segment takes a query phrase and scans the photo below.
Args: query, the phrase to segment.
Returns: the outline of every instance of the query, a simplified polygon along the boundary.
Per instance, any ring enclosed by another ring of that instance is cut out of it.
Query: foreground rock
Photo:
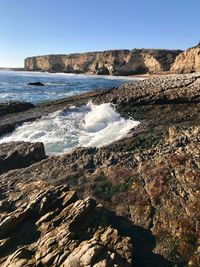
[[[37,143],[31,144],[33,143],[16,142],[12,142],[10,143],[0,144],[0,174],[9,170],[14,169],[23,168],[43,159],[46,158],[44,147],[42,143]]]
[[[105,210],[93,200],[88,198],[83,200],[78,200],[75,191],[69,191],[68,186],[59,186],[55,187],[41,181],[35,181],[31,183],[21,183],[15,184],[17,190],[8,189],[7,194],[11,193],[1,206],[0,241],[0,266],[6,267],[17,266],[64,266],[68,267],[91,266],[118,266],[125,267],[131,266],[132,258],[132,246],[130,237],[121,235],[119,230],[112,226],[112,221],[110,218],[109,213]],[[25,196],[19,199],[19,195]]]
[[[16,113],[28,110],[34,107],[34,105],[30,103],[26,102],[17,102],[13,101],[13,102],[4,103],[0,103],[0,117],[4,115],[6,115],[12,113]]]
[[[54,157],[50,157],[25,169],[11,171],[0,177],[3,185],[9,184],[32,183],[38,179],[56,185],[68,184],[77,191],[81,197],[89,196],[96,199],[109,209],[114,211],[119,215],[132,221],[132,228],[127,228],[126,234],[132,236],[138,241],[135,250],[135,266],[174,266],[178,264],[188,266],[198,266],[200,257],[199,250],[199,230],[198,226],[200,209],[199,199],[200,185],[200,149],[199,145],[200,127],[182,128],[183,129],[169,128],[167,135],[154,138],[148,136],[141,138],[140,136],[120,141],[106,148],[96,149],[79,149],[70,154]]]

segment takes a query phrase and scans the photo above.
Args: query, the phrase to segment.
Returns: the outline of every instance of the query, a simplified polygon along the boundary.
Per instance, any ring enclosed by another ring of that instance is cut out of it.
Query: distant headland
[[[111,50],[99,52],[93,52],[69,54],[48,55],[29,57],[24,60],[24,69],[28,71],[37,71],[60,72],[69,73],[86,74],[109,75],[119,75],[126,76],[131,75],[152,74],[175,73],[188,73],[200,71],[200,59],[199,55],[200,51],[200,43],[198,45],[188,49],[186,51],[178,50],[156,49],[144,49],[122,50]]]

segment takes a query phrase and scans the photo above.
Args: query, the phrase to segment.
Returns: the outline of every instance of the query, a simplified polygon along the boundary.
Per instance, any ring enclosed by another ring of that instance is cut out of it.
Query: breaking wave
[[[132,119],[127,119],[123,118],[117,113],[113,104],[107,103],[99,105],[95,105],[91,103],[87,103],[89,104],[81,107],[72,107],[65,111],[58,111],[33,122],[25,123],[19,127],[12,133],[0,139],[0,143],[14,141],[43,142],[45,146],[46,154],[60,154],[71,150],[76,147],[100,147],[122,138],[133,128],[137,126],[139,122]]]

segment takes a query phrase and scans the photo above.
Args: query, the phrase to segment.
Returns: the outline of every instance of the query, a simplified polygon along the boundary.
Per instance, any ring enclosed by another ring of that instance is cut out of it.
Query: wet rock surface
[[[41,82],[31,82],[26,85],[33,86],[44,86],[45,84]]]
[[[30,162],[28,167],[23,166],[19,169],[10,168],[0,176],[0,191],[1,195],[0,204],[0,262],[2,266],[142,266],[146,267],[157,266],[176,267],[174,266],[200,266],[200,233],[199,224],[200,206],[199,202],[200,192],[200,131],[199,74],[173,77],[155,78],[135,83],[128,83],[116,89],[94,95],[96,103],[115,101],[113,97],[117,96],[117,109],[122,115],[140,120],[140,125],[131,131],[128,137],[101,148],[78,148],[70,153],[59,156],[50,156],[34,163]],[[23,143],[19,145],[20,149],[26,149],[30,144]],[[63,102],[54,108],[65,106],[67,102]],[[13,142],[4,149],[12,149]]]
[[[12,113],[16,113],[28,110],[34,107],[34,105],[30,103],[24,102],[16,102],[12,101],[14,102],[4,103],[0,103],[0,117],[4,115],[6,115]]]
[[[15,142],[12,142],[8,143],[0,144],[0,174],[7,171],[12,169],[16,169],[26,167],[32,164],[45,158],[46,158],[45,152],[44,149],[44,145],[41,143],[35,143]]]

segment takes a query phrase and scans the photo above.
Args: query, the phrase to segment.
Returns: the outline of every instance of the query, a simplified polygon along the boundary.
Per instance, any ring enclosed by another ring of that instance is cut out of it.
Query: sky
[[[24,59],[29,56],[49,54],[64,54],[80,52],[97,51],[115,49],[152,48],[181,49],[185,49],[195,45],[200,41],[200,0],[96,0],[0,0],[0,67],[23,67]]]

